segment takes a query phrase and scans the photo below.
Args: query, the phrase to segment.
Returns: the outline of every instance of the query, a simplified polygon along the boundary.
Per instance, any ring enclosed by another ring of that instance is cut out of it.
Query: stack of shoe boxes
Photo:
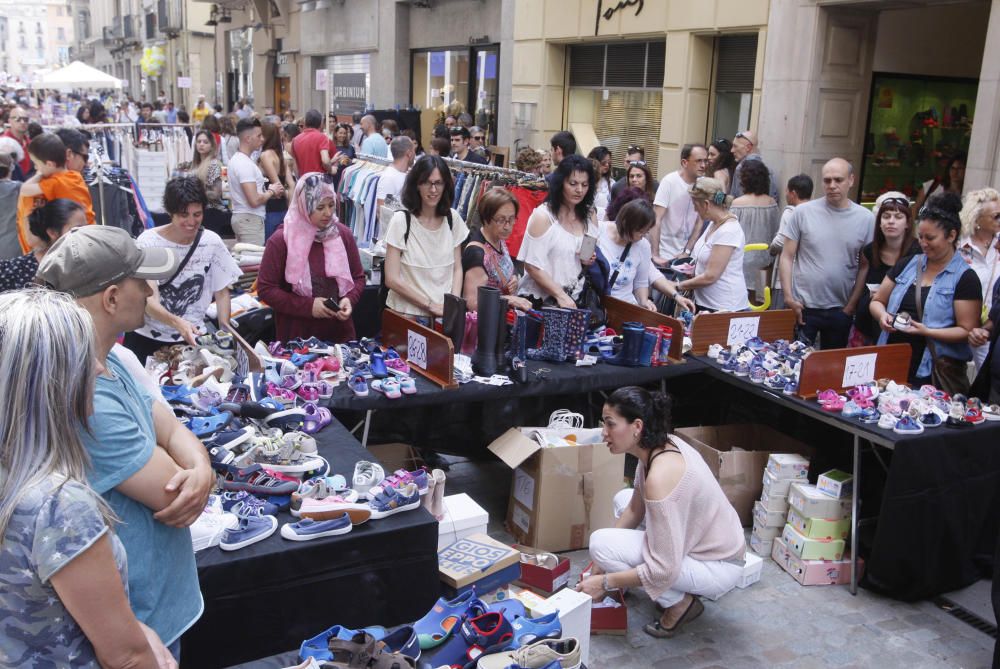
[[[797,454],[774,453],[769,456],[763,478],[763,486],[760,500],[755,503],[753,514],[753,528],[750,539],[750,548],[759,555],[768,556],[772,551],[772,542],[782,534],[789,508],[788,495],[793,482],[807,482],[809,466],[809,459]]]
[[[803,585],[845,583],[849,571],[841,568],[850,562],[849,556],[845,560],[845,547],[849,537],[853,482],[850,476],[838,470],[833,470],[819,476],[816,487],[804,481],[791,483],[788,497],[789,509],[786,523],[779,537],[774,539],[771,557]]]

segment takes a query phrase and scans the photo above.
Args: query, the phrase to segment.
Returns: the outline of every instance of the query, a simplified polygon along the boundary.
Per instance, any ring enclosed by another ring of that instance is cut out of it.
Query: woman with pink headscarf
[[[314,337],[340,344],[356,337],[351,315],[353,308],[360,299],[365,283],[365,275],[355,241],[349,229],[336,220],[336,190],[318,173],[310,173],[301,177],[296,186],[283,223],[268,239],[258,275],[258,291],[260,298],[275,311],[276,340]]]

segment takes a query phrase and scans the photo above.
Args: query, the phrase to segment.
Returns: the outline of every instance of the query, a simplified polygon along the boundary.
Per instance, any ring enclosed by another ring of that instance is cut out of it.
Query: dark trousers
[[[819,336],[820,348],[824,350],[847,347],[850,328],[853,322],[853,317],[843,312],[842,308],[836,307],[827,309],[804,308],[803,313],[804,325],[799,326],[799,338],[810,344],[814,344]]]

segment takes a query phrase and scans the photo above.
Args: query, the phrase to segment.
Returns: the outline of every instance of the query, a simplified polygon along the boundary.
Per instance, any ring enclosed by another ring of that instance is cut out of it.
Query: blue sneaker
[[[798,382],[794,380],[789,380],[785,385],[783,390],[783,394],[788,395],[795,395],[798,390]]]
[[[765,385],[772,390],[782,391],[789,380],[780,374],[774,374],[765,379]]]
[[[905,413],[897,422],[893,429],[893,431],[899,434],[910,434],[910,435],[923,433],[924,427],[912,417]]]
[[[746,340],[744,345],[752,351],[758,352],[765,348],[768,344],[758,337],[753,337]]]
[[[735,367],[733,373],[738,377],[748,377],[750,372],[749,364],[742,362],[738,362]]]
[[[501,651],[513,640],[512,625],[501,613],[489,612],[476,617],[466,616],[458,628],[433,655],[435,665],[455,666],[475,666],[476,660],[481,656]]]
[[[224,511],[233,513],[239,516],[262,515],[275,515],[279,510],[279,506],[270,502],[256,497],[245,491],[240,491],[236,492],[223,492],[221,497],[222,506]]]
[[[761,366],[755,366],[751,368],[749,376],[751,381],[756,384],[763,384],[767,377],[767,371]]]
[[[391,653],[400,653],[416,660],[420,659],[421,651],[418,637],[413,626],[405,625],[388,634],[382,641],[386,645],[386,650]]]
[[[361,374],[355,373],[349,378],[348,385],[352,392],[359,397],[367,397],[369,393],[368,384],[366,378]]]
[[[524,617],[516,618],[512,624],[514,638],[508,648],[512,650],[545,639],[557,639],[561,637],[562,630],[557,611],[552,612],[541,617],[532,619]]]
[[[377,379],[382,379],[388,377],[388,371],[385,364],[384,355],[381,350],[376,349],[370,353],[369,364],[372,376]]]
[[[310,518],[304,518],[294,523],[287,523],[281,527],[281,536],[286,539],[296,541],[306,541],[318,538],[345,534],[351,531],[353,527],[349,516],[346,512],[339,517],[329,520],[314,520]]]
[[[941,426],[943,422],[942,418],[936,412],[928,411],[919,417],[919,423],[926,428],[931,428]]]
[[[299,654],[300,660],[305,661],[311,657],[320,662],[332,660],[332,654],[329,648],[329,640],[334,638],[349,642],[360,633],[366,633],[372,636],[378,642],[386,637],[386,628],[379,626],[373,626],[355,630],[339,625],[335,625],[316,636],[303,642],[300,647]]]
[[[216,447],[220,447],[230,451],[237,450],[243,450],[238,448],[252,438],[255,434],[253,428],[243,428],[241,429],[220,431],[204,442],[207,447],[211,448]]]
[[[862,410],[860,414],[857,416],[862,423],[869,424],[874,424],[879,422],[881,414],[875,407],[869,407],[869,408]]]
[[[192,404],[192,396],[198,392],[195,389],[185,386],[164,385],[159,387],[165,400],[169,403],[179,403],[188,405]]]
[[[421,504],[419,488],[415,483],[409,483],[400,488],[390,488],[384,489],[370,500],[369,504],[372,510],[371,519],[380,519],[403,512],[419,508]]]
[[[428,613],[412,625],[418,637],[420,648],[424,650],[434,648],[445,641],[466,615],[473,617],[486,613],[488,609],[487,605],[477,598],[474,590],[468,590],[450,601],[441,596]]]
[[[237,528],[226,530],[219,545],[222,550],[231,551],[240,549],[263,540],[271,536],[277,528],[278,522],[274,516],[268,515],[258,515],[254,516],[241,517]]]
[[[842,411],[842,415],[847,418],[851,418],[859,416],[862,412],[862,409],[852,400],[848,400],[844,405]]]
[[[722,365],[722,371],[726,373],[735,373],[738,366],[740,364],[735,357],[729,357]]]

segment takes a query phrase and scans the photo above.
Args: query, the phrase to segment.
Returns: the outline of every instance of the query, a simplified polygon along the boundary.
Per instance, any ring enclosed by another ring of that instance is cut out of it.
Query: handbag
[[[932,359],[932,368],[931,381],[938,388],[953,396],[957,394],[969,394],[970,384],[967,374],[967,362],[950,357],[937,355],[935,343],[931,337],[924,337]],[[923,269],[921,267],[917,273],[915,292],[918,319],[922,324],[924,321],[922,311],[922,281]]]
[[[589,311],[589,316],[587,324],[587,330],[590,331],[599,327],[606,323],[607,319],[606,313],[602,303],[602,293],[594,285],[585,268],[580,274],[578,280],[583,277],[584,283],[581,291],[575,302],[578,309],[584,309]]]

